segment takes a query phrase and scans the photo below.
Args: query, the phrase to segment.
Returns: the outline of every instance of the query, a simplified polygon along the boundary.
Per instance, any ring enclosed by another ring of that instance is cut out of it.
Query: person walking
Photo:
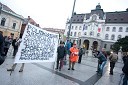
[[[20,35],[20,37],[16,43],[15,44],[16,46],[17,44],[19,48],[19,46],[22,41],[22,35]],[[15,68],[17,64],[18,63],[14,63],[10,69],[7,69],[7,71],[14,71]],[[23,72],[24,64],[23,62],[22,65],[19,71],[19,72]]]
[[[0,65],[4,63],[3,62],[5,61],[5,59],[3,55],[3,45],[4,41],[3,34],[0,30]]]
[[[82,56],[84,53],[84,52],[83,48],[80,48],[79,51],[79,58],[78,62],[80,65],[82,57]]]
[[[15,56],[18,50],[18,45],[15,44],[18,40],[17,36],[16,39],[13,40],[12,45],[14,49],[13,54],[13,58],[15,58]]]
[[[6,37],[4,43],[4,48],[5,56],[7,56],[8,51],[12,42],[12,39],[10,37]]]
[[[70,52],[69,61],[69,66],[68,70],[70,70],[72,68],[73,71],[74,69],[75,71],[74,66],[78,59],[78,54],[79,50],[77,48],[75,43],[74,42],[73,47],[70,48]],[[71,67],[71,65],[72,65],[72,66]]]
[[[118,54],[117,56],[116,52],[113,52],[110,56],[109,58],[110,62],[110,73],[108,74],[113,75],[113,70],[115,66],[115,62],[116,63],[118,59]]]
[[[99,51],[97,51],[97,56],[99,65],[98,66],[98,75],[102,75],[101,76],[103,75],[103,70],[107,60],[103,53]]]
[[[123,67],[122,70],[124,74],[124,78],[123,78],[123,85],[128,85],[128,58],[126,58],[126,61],[124,62],[124,65]],[[128,57],[128,56],[127,56]]]
[[[66,50],[64,46],[64,42],[60,42],[60,45],[57,49],[57,64],[56,69],[60,68],[59,69],[60,72],[63,64],[63,60],[66,55]],[[60,61],[60,65],[59,63]]]

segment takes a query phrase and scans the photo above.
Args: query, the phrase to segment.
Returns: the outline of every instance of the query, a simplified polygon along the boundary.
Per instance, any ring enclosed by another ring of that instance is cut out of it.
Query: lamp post
[[[74,14],[74,11],[76,0],[74,0],[74,3],[72,13],[70,20],[70,24],[68,34],[67,40],[68,38],[69,40],[71,28],[72,22],[72,18]]]

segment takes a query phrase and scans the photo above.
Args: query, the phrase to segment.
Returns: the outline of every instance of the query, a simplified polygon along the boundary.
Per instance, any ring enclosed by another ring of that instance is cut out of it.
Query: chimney
[[[30,16],[28,16],[28,19],[30,19]]]

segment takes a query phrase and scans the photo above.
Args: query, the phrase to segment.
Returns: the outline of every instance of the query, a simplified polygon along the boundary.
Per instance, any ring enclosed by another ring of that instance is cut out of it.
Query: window
[[[76,25],[75,30],[77,30],[77,26]]]
[[[1,21],[1,25],[4,26],[5,26],[6,19],[4,18],[2,18]]]
[[[128,32],[128,26],[126,29],[126,32]]]
[[[85,30],[89,29],[88,28],[88,26],[85,26]]]
[[[76,32],[75,31],[74,36],[76,36]]]
[[[92,19],[94,22],[97,18],[97,16],[95,15],[94,16],[93,14]]]
[[[83,27],[79,26],[79,30],[81,30],[81,28]]]
[[[70,35],[71,37],[72,35],[72,31]]]
[[[85,35],[87,35],[86,31],[84,34]]]
[[[79,38],[81,36],[81,32],[79,32],[78,35]]]
[[[90,36],[93,36],[95,34],[92,32],[90,32]]]
[[[13,24],[12,28],[15,29],[16,25],[16,23],[13,23]]]
[[[113,47],[113,45],[110,45],[110,49],[114,48]]]
[[[100,35],[100,33],[97,33],[97,37],[101,36]]]
[[[106,31],[109,31],[111,29],[108,27],[107,26]]]
[[[116,27],[113,27],[112,32],[116,32]]]
[[[68,30],[70,27],[71,26],[68,26]]]
[[[104,48],[108,47],[107,46],[107,44],[104,44]]]
[[[107,33],[105,36],[106,41],[107,40],[108,40],[109,35]]]
[[[123,36],[120,35],[119,34],[117,39],[119,39]]]
[[[74,27],[75,26],[72,26],[72,30]]]
[[[111,40],[114,40],[115,39],[115,35],[114,34],[111,36]]]
[[[119,32],[122,32],[123,30],[123,28],[121,26],[119,29]]]

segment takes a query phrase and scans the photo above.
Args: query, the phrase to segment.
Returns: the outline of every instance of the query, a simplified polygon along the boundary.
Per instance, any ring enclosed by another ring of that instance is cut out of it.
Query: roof
[[[128,23],[128,11],[122,11],[118,12],[106,12],[106,18],[105,23]]]
[[[21,19],[24,19],[24,17],[20,15],[17,14],[7,6],[3,4],[0,2],[0,6],[2,6],[1,11],[2,11],[6,13],[10,14]]]
[[[8,6],[5,5],[0,2],[0,6],[2,6],[2,10],[4,10],[17,14],[15,12],[11,10]]]
[[[83,23],[84,18],[85,14],[74,14],[71,20],[72,20],[72,23]],[[69,23],[69,22],[68,21],[68,23]]]

